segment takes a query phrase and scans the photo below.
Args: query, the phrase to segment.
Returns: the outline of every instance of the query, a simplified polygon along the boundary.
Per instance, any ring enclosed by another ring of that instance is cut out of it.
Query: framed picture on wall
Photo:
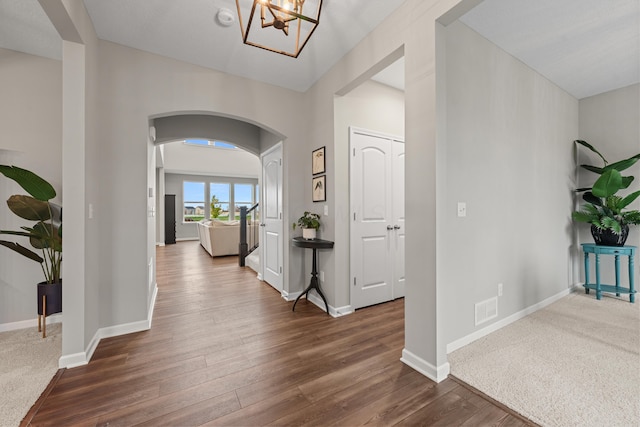
[[[326,172],[325,171],[325,147],[320,147],[322,148],[317,149],[312,152],[312,174],[314,175]]]
[[[317,202],[326,201],[326,175],[316,177],[312,178],[312,198],[313,202]]]

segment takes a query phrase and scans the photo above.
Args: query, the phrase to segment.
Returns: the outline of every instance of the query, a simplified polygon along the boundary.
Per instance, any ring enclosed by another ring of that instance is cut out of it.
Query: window
[[[253,192],[254,186],[251,184],[243,184],[236,183],[234,186],[234,194],[235,216],[236,219],[240,219],[240,208],[245,205],[249,210],[253,205]]]
[[[189,145],[211,147],[227,149],[238,149],[235,145],[225,142],[221,141],[215,141],[217,140],[212,141],[204,139],[188,139],[183,142]]]
[[[211,141],[211,145],[218,148],[234,149],[238,148],[235,145],[228,143],[220,141]]]
[[[229,220],[229,209],[231,197],[230,196],[230,183],[210,183],[210,205],[209,210],[211,218],[216,218],[222,220]]]
[[[208,140],[196,139],[192,139],[188,140],[185,140],[184,142],[185,144],[201,146],[207,146],[209,145],[209,141]]]
[[[205,182],[195,182],[183,181],[183,222],[190,222],[199,221],[205,217]]]

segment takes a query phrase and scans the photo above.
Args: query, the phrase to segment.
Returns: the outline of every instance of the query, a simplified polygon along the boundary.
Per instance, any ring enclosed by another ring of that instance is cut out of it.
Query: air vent
[[[498,301],[497,297],[494,297],[475,304],[475,324],[476,326],[486,322],[498,316]]]

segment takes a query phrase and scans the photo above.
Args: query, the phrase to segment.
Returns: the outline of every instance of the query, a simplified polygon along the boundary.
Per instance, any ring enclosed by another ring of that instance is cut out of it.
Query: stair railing
[[[259,229],[258,225],[260,220],[259,203],[257,203],[249,209],[245,206],[240,207],[240,231],[239,254],[239,265],[243,268],[245,265],[245,260],[248,255],[258,248],[259,244]]]

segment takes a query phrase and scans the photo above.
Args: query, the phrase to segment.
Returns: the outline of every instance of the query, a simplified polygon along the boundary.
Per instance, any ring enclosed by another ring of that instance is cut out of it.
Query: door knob
[[[263,223],[259,225],[262,227],[265,227],[267,225]]]
[[[387,230],[393,230],[393,226],[389,225],[385,228],[387,228]]]
[[[399,225],[394,225],[394,227],[393,228],[397,230],[401,228]]]

